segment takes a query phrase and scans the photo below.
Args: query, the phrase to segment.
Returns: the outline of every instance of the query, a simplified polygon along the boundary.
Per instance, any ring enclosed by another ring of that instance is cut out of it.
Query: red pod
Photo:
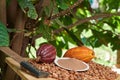
[[[41,45],[38,49],[36,53],[37,57],[36,61],[37,59],[37,62],[41,62],[50,63],[54,61],[56,57],[56,49],[53,45],[46,43],[45,43]]]

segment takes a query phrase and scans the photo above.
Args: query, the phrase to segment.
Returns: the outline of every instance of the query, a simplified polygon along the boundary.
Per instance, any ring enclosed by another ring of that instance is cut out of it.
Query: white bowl
[[[60,67],[68,70],[72,70],[72,69],[62,66],[58,63],[58,60],[63,59],[61,60],[66,59],[71,59],[67,57],[62,57],[64,58],[56,58],[54,61],[55,64]],[[89,65],[86,63],[80,60],[78,61],[80,61],[82,65],[86,66],[87,67],[80,69],[74,71],[85,71],[89,69]],[[73,64],[74,66],[74,63]]]

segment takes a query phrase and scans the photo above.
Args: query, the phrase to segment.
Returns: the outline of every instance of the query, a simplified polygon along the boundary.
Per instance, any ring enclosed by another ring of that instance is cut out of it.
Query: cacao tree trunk
[[[120,49],[118,50],[117,51],[117,56],[116,67],[119,68],[120,68]]]
[[[19,9],[18,13],[16,14],[18,14],[16,18],[15,26],[16,32],[13,37],[11,42],[11,46],[12,50],[19,54],[20,55],[21,55],[22,47],[23,40],[24,36],[24,32],[25,18],[24,13]],[[20,78],[15,74],[17,73],[12,72],[10,68],[8,66],[6,74],[6,79],[4,80],[9,80],[7,79],[14,80],[20,80]],[[11,75],[12,73],[12,79],[11,77],[10,73]]]
[[[0,0],[0,21],[6,25],[6,0]]]
[[[10,2],[7,9],[8,12],[7,17],[6,16],[6,0],[1,0],[0,3],[0,21],[6,25],[7,27],[12,26],[12,28],[14,28],[18,31],[13,35],[9,35],[12,36],[12,43],[10,47],[13,49],[11,50],[13,50],[20,55],[23,55],[24,57],[24,54],[21,54],[22,50],[22,47],[24,35],[24,27],[26,19],[25,18],[24,14],[17,6],[17,1],[15,0],[10,0]],[[20,80],[20,79],[14,71],[8,66],[7,65],[5,62],[5,59],[6,55],[1,52],[0,53],[0,68],[2,68],[2,80]],[[6,22],[6,18],[7,18],[7,21],[9,22]],[[18,14],[17,12],[18,10]],[[16,16],[17,14],[17,18]]]
[[[7,11],[7,22],[8,20],[7,24],[8,22],[8,27],[12,27],[13,28],[15,24],[17,14],[17,10],[18,6],[17,0],[10,0],[10,3],[8,4]]]
[[[6,0],[1,0],[0,3],[0,22],[2,22],[5,26],[6,24]],[[6,63],[5,65],[5,57],[7,56],[0,51],[0,70],[1,68],[0,76],[0,80],[4,78],[3,77],[5,73],[6,69],[5,68]]]

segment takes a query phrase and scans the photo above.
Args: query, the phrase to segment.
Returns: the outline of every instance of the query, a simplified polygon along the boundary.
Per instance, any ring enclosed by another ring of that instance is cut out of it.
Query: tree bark
[[[13,37],[11,44],[11,48],[20,55],[21,55],[22,46],[24,35],[24,28],[26,19],[24,13],[20,10],[19,9],[18,13],[15,25],[15,29],[17,30]]]
[[[6,25],[6,0],[0,0],[0,21]]]
[[[7,22],[6,21],[6,0],[1,0],[0,3],[0,22],[2,22],[5,26]],[[0,74],[0,78],[3,79],[4,74],[6,70],[5,67],[6,63],[5,62],[5,57],[7,56],[0,51],[0,68],[2,72]]]
[[[19,54],[20,55],[21,55],[22,47],[23,40],[24,36],[24,31],[25,19],[26,21],[24,13],[19,9],[17,15],[15,25],[15,29],[17,30],[13,37],[13,38],[11,42],[11,46],[12,50]],[[20,79],[16,74],[16,73],[12,71],[8,66],[7,69],[5,80],[20,80]],[[10,75],[11,74],[13,75]]]
[[[10,2],[7,8],[7,16],[8,26],[11,27],[11,26],[14,27],[16,19],[16,17],[17,13],[16,15],[18,6],[17,0],[10,0]]]
[[[119,68],[120,68],[120,50],[117,50],[117,56],[116,67]]]

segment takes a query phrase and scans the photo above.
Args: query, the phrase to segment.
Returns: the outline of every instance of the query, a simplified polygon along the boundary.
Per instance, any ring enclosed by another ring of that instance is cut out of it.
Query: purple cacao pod
[[[46,43],[45,43],[41,45],[38,49],[36,53],[38,63],[39,62],[41,62],[50,63],[54,61],[56,57],[56,49],[53,45]]]

